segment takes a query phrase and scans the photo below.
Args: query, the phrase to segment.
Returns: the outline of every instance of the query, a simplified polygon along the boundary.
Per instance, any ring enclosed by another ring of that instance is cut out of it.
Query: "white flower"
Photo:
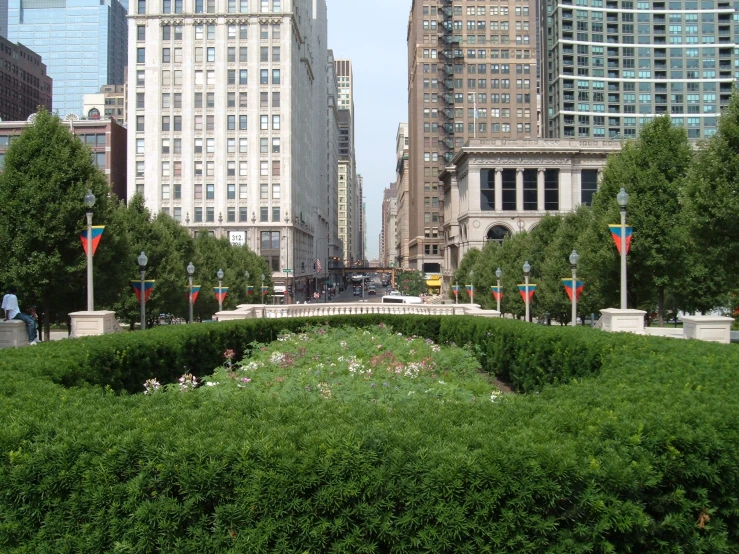
[[[206,385],[207,386],[209,387],[221,385],[220,384],[219,382],[207,382]]]
[[[491,396],[490,398],[491,402],[495,402],[501,395],[499,391],[493,391],[492,393],[491,391]]]
[[[270,358],[270,362],[274,364],[278,364],[283,363],[285,355],[279,352],[273,352]]]

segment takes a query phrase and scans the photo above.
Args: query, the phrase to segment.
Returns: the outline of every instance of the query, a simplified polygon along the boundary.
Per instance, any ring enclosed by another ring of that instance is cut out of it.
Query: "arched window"
[[[487,236],[487,240],[502,243],[505,237],[511,235],[510,230],[505,227],[500,225],[497,225],[488,230]]]
[[[91,120],[99,120],[100,118],[100,113],[98,109],[97,108],[93,108],[88,111],[88,119]]]

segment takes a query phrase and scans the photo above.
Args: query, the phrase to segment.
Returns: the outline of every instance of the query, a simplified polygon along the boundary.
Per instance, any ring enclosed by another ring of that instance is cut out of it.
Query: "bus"
[[[421,298],[417,296],[388,295],[382,296],[381,302],[384,304],[422,304],[423,302]]]

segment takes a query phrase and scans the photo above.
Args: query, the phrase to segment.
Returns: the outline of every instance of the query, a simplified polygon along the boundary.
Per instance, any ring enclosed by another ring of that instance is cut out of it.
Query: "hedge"
[[[272,339],[280,329],[298,329],[305,320],[266,320],[177,327],[44,345],[0,354],[0,553],[71,552],[256,552],[315,553],[646,552],[739,553],[739,349],[733,346],[603,333],[592,329],[549,328],[521,322],[459,317],[370,316],[330,318],[330,325],[370,326],[384,320],[398,331],[474,347],[485,369],[513,382],[523,394],[496,401],[461,406],[418,401],[391,407],[334,403],[285,404],[275,398],[219,397],[206,390],[188,394],[140,395],[142,381],[152,376],[171,381],[186,367],[201,375],[221,363],[226,347],[247,353],[252,342]]]

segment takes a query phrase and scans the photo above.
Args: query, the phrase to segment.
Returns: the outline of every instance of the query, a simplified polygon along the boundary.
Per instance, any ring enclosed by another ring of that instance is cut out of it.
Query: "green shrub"
[[[525,394],[508,396],[500,401],[460,405],[413,401],[391,404],[286,401],[278,396],[219,395],[207,389],[171,394],[116,394],[114,390],[139,392],[146,377],[174,381],[185,365],[202,376],[222,362],[225,348],[247,350],[251,341],[269,342],[282,329],[297,329],[306,322],[286,319],[180,327],[45,345],[0,354],[0,553],[74,552],[174,552],[317,553],[644,552],[739,553],[739,349],[699,342],[609,334],[589,329],[545,328],[520,322],[470,318],[373,316],[331,318],[330,325],[370,326],[384,320],[400,332],[427,336],[439,342],[470,343],[485,370],[512,380]]]

